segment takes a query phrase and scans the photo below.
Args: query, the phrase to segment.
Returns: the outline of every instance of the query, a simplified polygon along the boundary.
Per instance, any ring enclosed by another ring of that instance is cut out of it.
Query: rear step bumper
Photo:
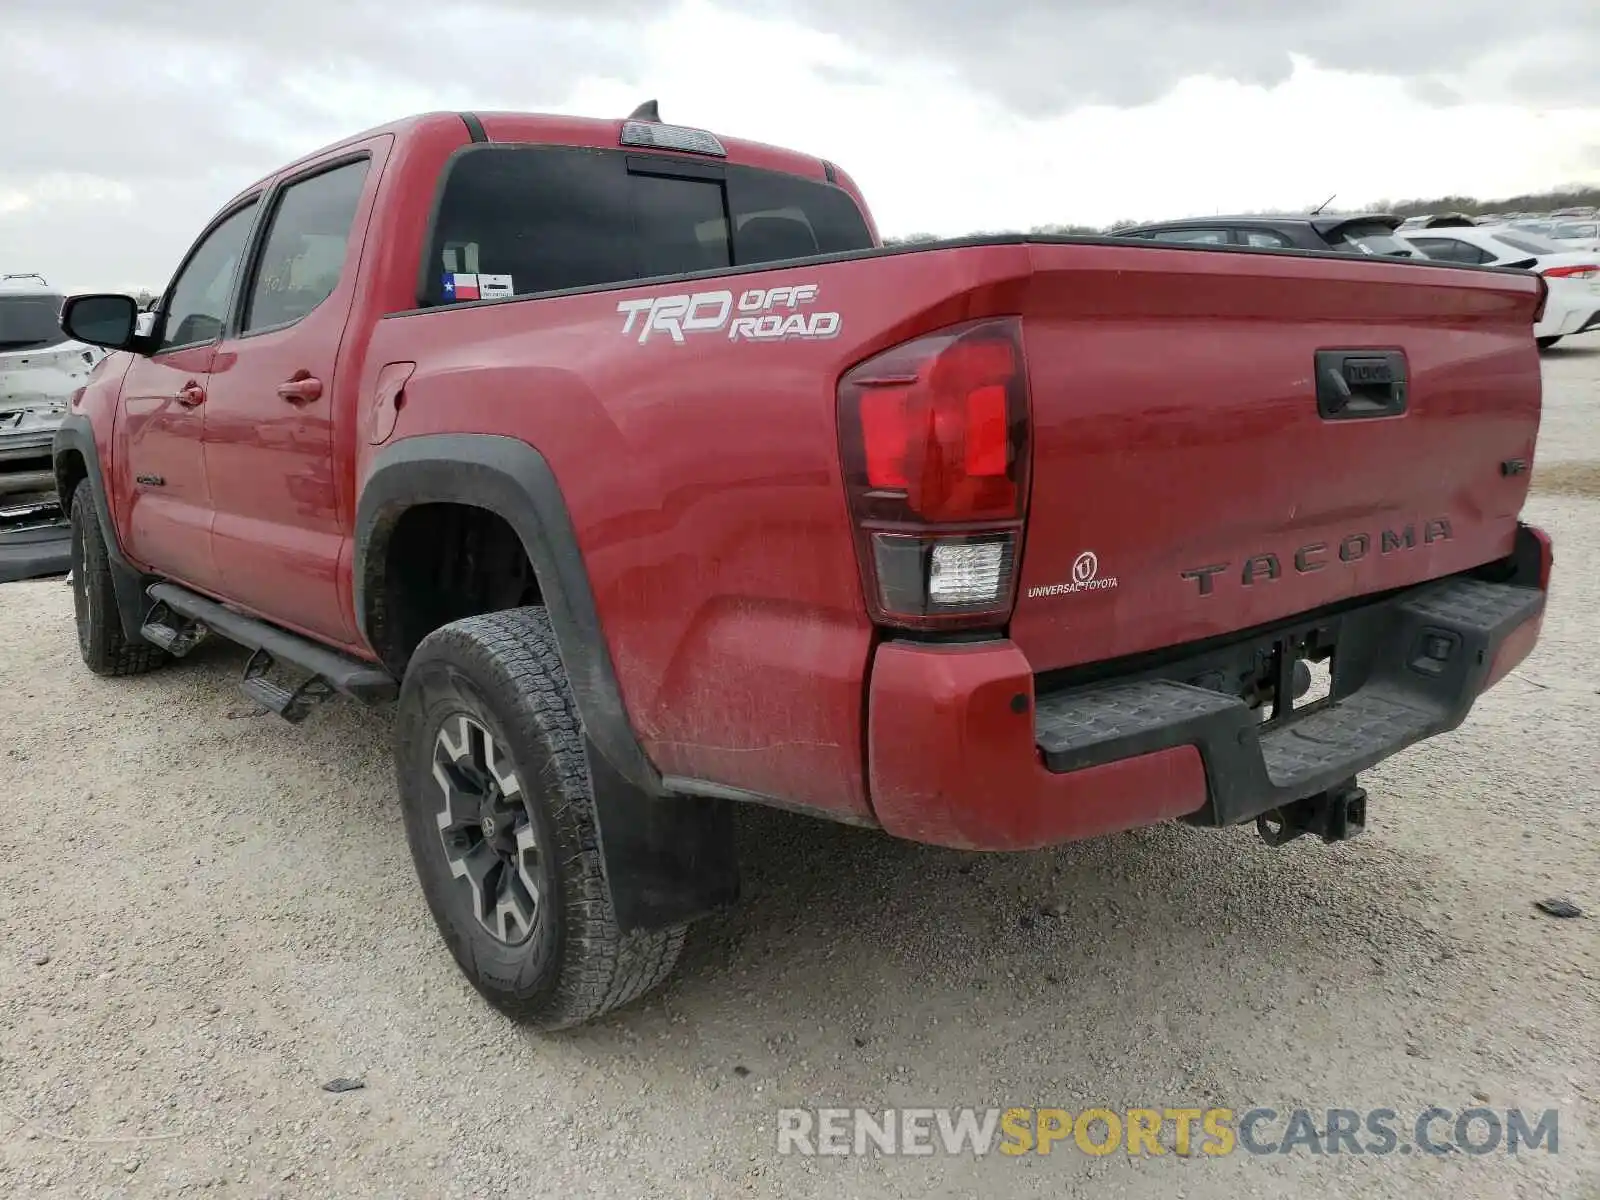
[[[1516,631],[1534,627],[1517,641],[1519,662],[1531,645],[1544,609],[1545,594],[1537,589],[1456,578],[1344,618],[1338,639],[1374,642],[1353,647],[1355,662],[1348,673],[1340,663],[1329,700],[1263,727],[1256,711],[1235,697],[1165,679],[1101,685],[1039,698],[1034,733],[1047,770],[1065,772],[1173,746],[1196,746],[1205,765],[1209,803],[1204,824],[1230,825],[1329,789],[1416,742],[1461,724],[1478,694],[1511,668],[1496,656]]]
[[[975,849],[1019,849],[1050,845],[1173,819],[1206,825],[1232,825],[1348,784],[1354,775],[1409,745],[1462,723],[1476,698],[1527,656],[1537,639],[1546,600],[1543,588],[1463,577],[1437,581],[1227,649],[1235,658],[1277,646],[1333,645],[1332,691],[1327,699],[1264,724],[1255,709],[1231,695],[1180,681],[1194,660],[1035,696],[1035,677],[1020,650],[1009,639],[955,646],[893,642],[880,646],[873,667],[868,720],[869,785],[875,813],[887,832],[919,841]]]

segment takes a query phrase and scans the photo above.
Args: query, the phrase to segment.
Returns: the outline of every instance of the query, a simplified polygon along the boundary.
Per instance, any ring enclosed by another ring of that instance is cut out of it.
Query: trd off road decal
[[[840,313],[810,309],[820,290],[817,284],[804,284],[763,289],[748,289],[737,295],[727,290],[628,299],[618,303],[616,311],[624,316],[622,334],[635,336],[642,345],[658,334],[668,336],[674,343],[683,344],[688,335],[723,333],[732,341],[776,342],[792,339],[826,339],[838,336],[841,326]]]

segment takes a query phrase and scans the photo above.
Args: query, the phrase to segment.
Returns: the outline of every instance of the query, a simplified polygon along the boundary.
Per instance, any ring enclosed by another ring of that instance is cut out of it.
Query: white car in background
[[[1561,245],[1565,251],[1600,251],[1600,222],[1593,218],[1556,222],[1549,236],[1551,240]]]
[[[68,570],[69,530],[57,496],[52,464],[53,436],[74,394],[106,352],[68,338],[57,322],[64,296],[37,274],[0,277],[0,583]]]
[[[1467,225],[1424,229],[1399,229],[1395,234],[1425,257],[1447,262],[1528,269],[1545,277],[1549,291],[1544,314],[1533,330],[1540,348],[1548,348],[1564,337],[1600,328],[1600,252],[1573,250],[1552,239],[1509,226],[1490,227]]]

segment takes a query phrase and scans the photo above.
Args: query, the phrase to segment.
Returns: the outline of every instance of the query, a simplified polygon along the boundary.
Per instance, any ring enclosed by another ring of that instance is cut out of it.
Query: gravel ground
[[[1558,539],[1557,585],[1537,655],[1482,701],[1467,725],[1363,776],[1374,805],[1368,835],[1350,844],[1269,850],[1250,832],[1157,828],[1049,852],[985,857],[923,848],[763,810],[740,816],[745,903],[700,927],[675,981],[659,995],[578,1033],[541,1038],[509,1025],[478,1000],[448,960],[414,884],[387,763],[389,715],[337,702],[298,730],[256,712],[233,686],[241,655],[215,646],[148,678],[96,681],[77,660],[68,590],[58,579],[0,588],[0,786],[14,817],[0,832],[0,1195],[475,1196],[1190,1196],[1600,1197],[1600,679],[1591,614],[1600,609],[1600,501],[1594,472],[1570,471],[1529,509]],[[1482,1098],[1491,1106],[1560,1109],[1559,1155],[1131,1157],[800,1159],[775,1154],[775,1109],[787,1105],[1177,1106],[1464,1109]],[[1549,353],[1541,464],[1600,462],[1600,336]],[[1555,921],[1531,903],[1567,895],[1589,916]],[[334,1095],[319,1086],[338,1076],[365,1080],[365,1089]]]

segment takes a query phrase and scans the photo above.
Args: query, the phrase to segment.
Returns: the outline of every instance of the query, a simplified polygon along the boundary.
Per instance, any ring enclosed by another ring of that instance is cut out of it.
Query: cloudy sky
[[[1444,191],[1493,196],[1600,178],[1600,11],[1597,0],[1321,0],[721,0],[384,0],[7,0],[0,90],[0,272],[40,270],[61,287],[161,287],[197,229],[229,194],[286,160],[344,135],[410,112],[440,108],[519,109],[622,116],[644,98],[659,98],[665,119],[802,149],[840,162],[862,185],[885,233],[975,231],[1315,204],[1337,191],[1339,208]]]

